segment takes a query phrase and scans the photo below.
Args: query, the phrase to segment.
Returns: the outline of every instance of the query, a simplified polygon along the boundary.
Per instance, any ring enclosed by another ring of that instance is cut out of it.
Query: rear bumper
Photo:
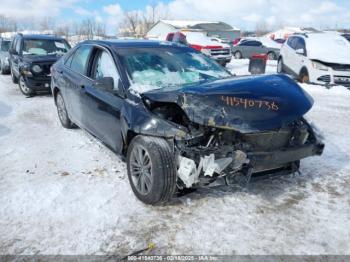
[[[248,153],[247,156],[250,161],[249,165],[253,168],[253,173],[268,170],[279,168],[285,165],[302,159],[310,156],[319,155],[323,153],[324,148],[324,144],[318,141],[313,144],[309,144],[293,148],[289,148],[285,150],[281,150],[270,152],[256,152]]]
[[[26,77],[25,79],[26,85],[34,91],[50,91],[50,86],[51,78],[49,77]]]

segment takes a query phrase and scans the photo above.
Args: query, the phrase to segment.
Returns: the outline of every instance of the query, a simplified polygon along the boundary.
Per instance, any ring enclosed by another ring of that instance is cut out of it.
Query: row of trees
[[[0,33],[7,32],[13,32],[26,30],[33,31],[49,31],[55,34],[63,36],[67,38],[73,36],[80,36],[86,39],[92,39],[96,37],[107,37],[107,22],[98,20],[93,17],[86,18],[78,22],[74,22],[69,24],[60,22],[60,23],[55,19],[50,17],[40,18],[30,18],[14,19],[0,14]],[[129,37],[141,37],[149,30],[152,25],[160,19],[166,19],[168,16],[167,11],[159,5],[153,5],[147,7],[145,11],[134,11],[124,12],[122,17],[112,30],[109,27],[109,34],[113,33],[115,35]],[[84,39],[76,39],[79,41]]]

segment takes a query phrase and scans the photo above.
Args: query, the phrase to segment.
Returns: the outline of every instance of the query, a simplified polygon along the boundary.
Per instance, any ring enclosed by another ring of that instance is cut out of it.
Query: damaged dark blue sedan
[[[324,146],[313,129],[303,116],[312,106],[313,100],[302,88],[291,79],[282,75],[274,75],[254,77],[234,77],[214,61],[193,49],[173,43],[152,41],[88,41],[77,45],[52,67],[52,81],[51,86],[61,123],[66,128],[78,126],[88,131],[117,153],[126,156],[128,176],[133,191],[140,200],[150,205],[168,201],[178,191],[210,184],[219,179],[229,184],[240,176],[248,180],[252,175],[267,174],[279,172],[290,173],[298,170],[300,159],[322,154]]]

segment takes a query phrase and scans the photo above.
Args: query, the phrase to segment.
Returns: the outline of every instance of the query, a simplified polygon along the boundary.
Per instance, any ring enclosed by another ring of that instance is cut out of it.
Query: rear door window
[[[249,40],[247,41],[241,42],[240,46],[241,45],[242,46],[261,46],[262,44],[261,42],[253,40]]]
[[[289,37],[287,41],[287,45],[291,47],[292,49],[296,49],[296,37]]]
[[[80,74],[85,75],[86,75],[86,71],[88,64],[90,55],[92,48],[91,46],[86,45],[78,48],[72,57],[71,63],[70,64],[70,68],[74,71]]]

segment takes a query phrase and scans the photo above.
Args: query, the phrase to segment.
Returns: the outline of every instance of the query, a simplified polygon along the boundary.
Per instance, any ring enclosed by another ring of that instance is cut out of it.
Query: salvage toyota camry
[[[88,41],[77,45],[52,67],[52,81],[51,86],[60,121],[64,127],[71,128],[76,125],[90,132],[115,152],[126,157],[128,177],[133,191],[137,198],[148,204],[155,204],[168,201],[177,191],[209,184],[220,178],[231,184],[235,177],[243,177],[248,178],[252,175],[279,172],[288,173],[298,171],[300,159],[314,155],[321,155],[324,146],[313,129],[303,116],[312,106],[313,100],[300,86],[287,76],[275,75],[252,77],[234,77],[222,67],[204,55],[190,48],[173,43],[152,41]]]

